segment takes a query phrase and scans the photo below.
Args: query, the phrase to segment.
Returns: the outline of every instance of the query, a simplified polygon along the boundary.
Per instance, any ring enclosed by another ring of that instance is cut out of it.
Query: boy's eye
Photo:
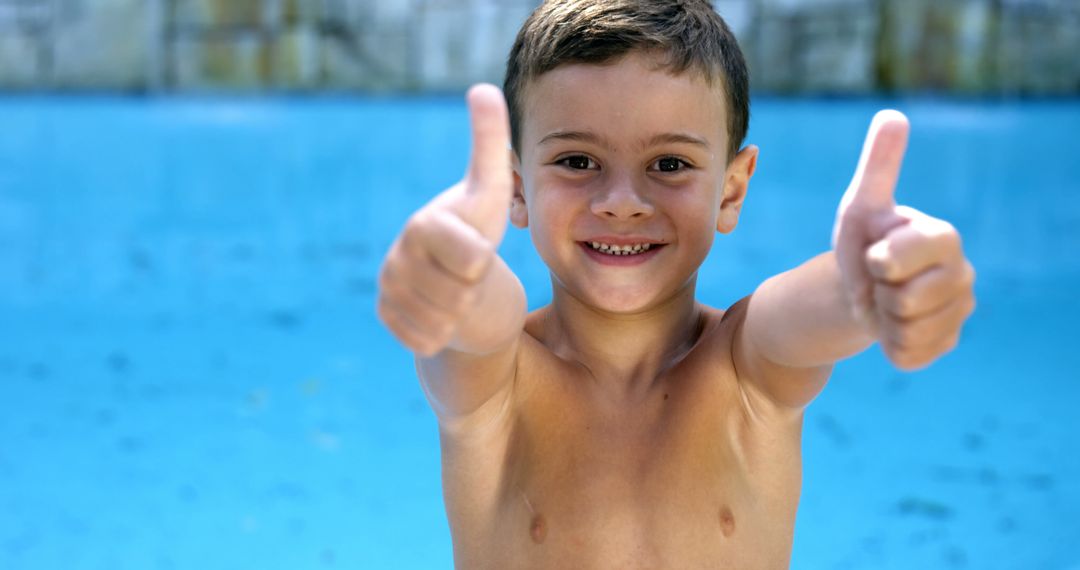
[[[556,162],[574,170],[581,170],[596,169],[596,163],[588,157],[583,155],[574,155],[562,159]]]
[[[671,157],[665,157],[653,162],[652,169],[657,171],[670,173],[671,172],[677,172],[689,167],[689,164],[679,158]]]

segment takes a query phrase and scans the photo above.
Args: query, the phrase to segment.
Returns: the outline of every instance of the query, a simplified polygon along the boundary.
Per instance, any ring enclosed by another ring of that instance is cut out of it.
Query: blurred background
[[[477,81],[500,81],[505,56],[521,22],[536,5],[536,0],[0,0],[0,87],[16,90],[99,90],[160,93],[225,89],[248,91],[402,91],[455,90]],[[1073,94],[1080,90],[1080,4],[1074,0],[718,0],[714,2],[742,43],[753,71],[755,89],[783,93],[866,93],[913,90],[973,94]]]
[[[469,131],[462,93],[473,81],[501,82],[505,54],[533,0],[0,0],[0,570],[451,568],[452,550],[442,502],[437,427],[414,375],[412,360],[374,318],[375,277],[382,257],[409,214],[460,177],[468,159]],[[767,278],[827,249],[836,205],[853,172],[870,117],[885,106],[908,113],[914,128],[897,199],[957,225],[976,270],[979,305],[957,349],[926,370],[902,374],[874,348],[838,365],[829,387],[808,409],[804,437],[804,481],[792,569],[1080,569],[1079,350],[1080,292],[1080,3],[1075,0],[716,0],[748,55],[754,92],[749,140],[763,151],[738,232],[719,238],[699,274],[699,298],[725,308]],[[550,300],[549,277],[525,231],[510,230],[499,252],[523,280],[533,309]]]

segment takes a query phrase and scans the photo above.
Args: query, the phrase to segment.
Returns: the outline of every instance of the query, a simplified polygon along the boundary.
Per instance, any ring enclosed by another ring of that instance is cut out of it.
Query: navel
[[[729,506],[723,505],[720,510],[719,515],[720,528],[723,536],[730,537],[735,531],[736,524],[734,516]]]
[[[544,518],[540,513],[533,516],[530,528],[530,535],[534,543],[538,544],[542,544],[546,538],[547,530],[547,526]]]

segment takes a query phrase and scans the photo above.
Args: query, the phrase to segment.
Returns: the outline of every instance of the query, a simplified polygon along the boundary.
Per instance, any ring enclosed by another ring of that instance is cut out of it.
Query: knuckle
[[[427,345],[427,349],[430,355],[436,354],[445,349],[452,339],[454,326],[441,326],[433,331],[428,340]]]
[[[901,327],[894,335],[892,339],[895,344],[900,348],[904,350],[910,349],[913,345],[913,336],[907,327]]]
[[[424,209],[422,209],[409,216],[406,222],[399,239],[402,247],[409,251],[415,251],[418,246],[422,243],[422,237],[431,223],[431,214]]]
[[[969,295],[965,300],[963,307],[963,315],[965,319],[974,313],[977,305],[974,295]]]
[[[431,341],[420,341],[409,347],[415,352],[415,353],[423,357],[428,358],[436,355],[440,351],[440,347],[435,343]]]
[[[951,239],[959,239],[959,233],[953,224],[946,220],[935,217],[934,221],[937,231],[940,235],[947,236]]]
[[[901,324],[893,329],[890,336],[892,343],[896,346],[898,350],[909,350],[915,343],[917,335],[912,324]]]
[[[406,252],[413,252],[417,246],[418,236],[412,221],[406,223],[406,225],[398,238],[396,246]]]
[[[385,301],[384,299],[382,299],[377,303],[376,312],[377,316],[384,325],[392,330],[396,322],[396,316]]]
[[[385,309],[385,312],[381,313],[380,317],[387,328],[396,339],[404,345],[412,349],[414,342],[411,337],[410,332],[403,322],[401,317],[393,309]]]
[[[444,344],[450,341],[455,330],[455,323],[450,319],[440,319],[433,327],[433,333],[436,341]]]
[[[880,277],[888,277],[894,263],[895,245],[891,242],[885,241],[876,243],[866,250],[864,260],[871,274]]]
[[[430,223],[431,214],[428,208],[421,208],[410,215],[406,222],[406,229],[412,231],[416,231],[421,228]]]
[[[873,257],[867,257],[866,261],[867,269],[872,276],[878,279],[884,280],[888,280],[890,277],[891,266],[889,261],[885,258]]]
[[[495,256],[495,249],[488,242],[483,245],[478,247],[472,248],[467,257],[465,264],[465,277],[471,283],[476,283],[485,275]]]
[[[943,246],[947,247],[951,251],[957,252],[962,251],[962,241],[959,233],[955,227],[947,221],[943,220],[937,220],[934,234],[937,241]]]
[[[910,357],[908,351],[892,343],[886,343],[883,347],[885,353],[888,359],[896,366],[905,370]]]
[[[908,292],[901,292],[893,296],[893,310],[894,314],[902,319],[909,319],[915,315],[917,307],[917,300],[914,295]]]
[[[905,371],[910,371],[914,370],[915,366],[911,363],[908,357],[904,355],[896,355],[891,359],[894,365],[898,368]]]
[[[933,321],[928,319],[920,319],[902,324],[898,327],[894,340],[898,346],[908,351],[915,351],[931,344],[936,336]]]
[[[915,355],[907,363],[909,371],[916,371],[927,367],[934,361],[937,355],[926,353]]]
[[[924,355],[912,350],[903,348],[895,348],[889,356],[894,365],[903,370],[908,371],[914,371],[928,364]]]
[[[384,303],[388,301],[400,306],[403,298],[403,289],[404,285],[401,279],[396,278],[396,274],[392,272],[385,272],[379,275],[378,286],[379,296],[380,302]]]
[[[426,338],[418,342],[417,351],[426,356],[432,356],[439,351],[439,346],[437,340],[430,338]]]
[[[377,285],[380,291],[384,293],[392,289],[397,281],[394,279],[395,269],[391,261],[388,261],[384,263],[379,272],[377,279]]]
[[[436,338],[428,334],[415,334],[407,346],[418,355],[425,357],[431,357],[438,353],[443,347]]]
[[[976,279],[976,271],[971,263],[965,260],[961,282],[964,288],[970,289],[974,286]]]

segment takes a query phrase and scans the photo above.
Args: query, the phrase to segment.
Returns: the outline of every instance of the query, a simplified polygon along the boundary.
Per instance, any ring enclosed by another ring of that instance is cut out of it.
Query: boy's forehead
[[[602,135],[607,140],[629,143],[675,132],[690,134],[706,141],[712,152],[723,153],[727,140],[725,96],[719,81],[709,82],[700,73],[690,72],[674,73],[660,66],[655,58],[642,54],[631,54],[611,63],[599,64],[564,64],[531,80],[524,90],[522,105],[522,143],[535,145],[553,132],[588,132]]]

